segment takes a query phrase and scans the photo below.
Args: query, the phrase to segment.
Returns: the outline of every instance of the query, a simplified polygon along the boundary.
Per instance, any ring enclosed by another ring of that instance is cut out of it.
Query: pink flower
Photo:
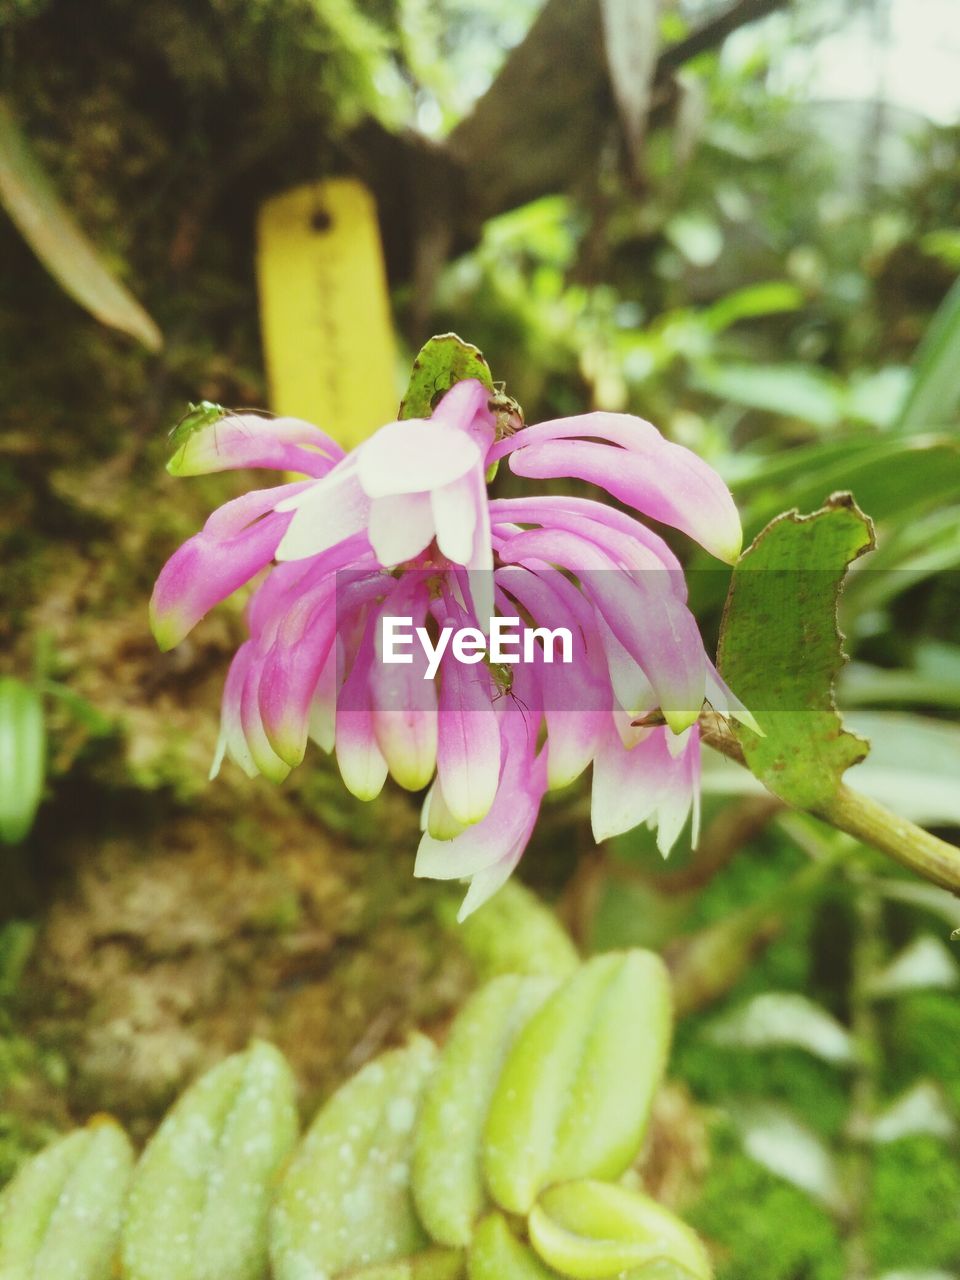
[[[641,513],[682,530],[723,559],[737,558],[741,528],[730,494],[709,466],[639,419],[600,412],[511,431],[500,428],[485,387],[464,380],[444,396],[430,418],[389,423],[348,455],[318,429],[297,420],[231,415],[192,434],[170,464],[175,475],[254,466],[297,471],[308,478],[253,492],[227,503],[166,563],[150,602],[154,631],[163,649],[177,643],[212,606],[267,570],[247,603],[248,632],[227,674],[214,775],[227,755],[248,772],[281,781],[303,758],[310,738],[336,756],[347,789],[365,800],[377,796],[388,774],[407,790],[427,789],[415,874],[471,881],[461,915],[473,910],[508,877],[528,844],[545,791],[568,784],[593,764],[593,831],[599,841],[646,822],[657,828],[660,849],[667,854],[693,810],[696,835],[699,782],[698,717],[706,697],[719,712],[751,720],[710,664],[688,604],[681,566],[662,538],[626,512],[587,498],[549,496],[488,500],[486,474],[505,456],[516,475],[540,478],[576,477],[598,485]],[[482,644],[495,616],[516,619],[530,659],[507,668],[475,652],[473,660],[439,647],[442,636],[472,628]],[[401,618],[435,650],[435,680],[424,647],[413,645],[409,660],[387,661],[383,622]],[[544,628],[571,636],[570,662],[549,661]]]

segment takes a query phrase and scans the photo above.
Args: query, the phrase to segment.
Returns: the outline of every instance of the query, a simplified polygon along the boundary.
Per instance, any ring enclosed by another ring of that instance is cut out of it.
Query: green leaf
[[[8,106],[0,100],[0,202],[45,267],[70,296],[101,322],[124,332],[135,338],[151,351],[159,350],[163,343],[162,335],[152,319],[129,292],[112,274],[60,201],[48,177],[39,164]]]
[[[803,304],[804,295],[796,285],[787,281],[769,281],[750,285],[732,292],[703,310],[701,318],[713,332],[722,332],[738,321],[771,314],[797,310]]]
[[[39,693],[32,687],[12,677],[1,677],[0,682],[0,841],[15,845],[30,832],[43,793],[46,765],[46,740],[43,704]]]
[[[825,495],[837,489],[852,491],[861,505],[878,522],[902,521],[906,516],[947,503],[955,503],[960,489],[960,439],[948,436],[928,436],[906,439],[879,439],[869,432],[853,440],[828,441],[816,446],[793,449],[772,459],[743,482],[732,481],[739,501],[747,500],[746,524],[749,537],[788,505],[807,510],[821,503]]]
[[[468,1280],[555,1280],[556,1273],[545,1266],[531,1249],[514,1236],[505,1217],[495,1212],[485,1217],[478,1225],[473,1237],[468,1257]]]
[[[414,361],[408,387],[400,406],[399,415],[400,419],[429,417],[438,398],[460,380],[477,379],[493,393],[494,385],[489,367],[484,357],[477,347],[465,342],[454,333],[434,336],[424,344]]]
[[[809,809],[834,798],[845,770],[865,757],[870,744],[845,730],[834,703],[834,682],[844,660],[836,619],[839,594],[848,565],[875,545],[872,524],[847,494],[834,494],[823,509],[805,517],[792,510],[778,517],[756,538],[735,567],[722,622],[719,649],[720,666],[725,679],[754,714],[766,737],[740,725],[731,726],[751,770],[771,791],[792,805]]]
[[[837,381],[818,368],[804,365],[759,365],[727,362],[722,365],[704,365],[696,371],[693,381],[695,387],[716,397],[749,407],[803,420],[824,428],[837,425],[843,413],[844,390]]]
[[[711,1280],[712,1271],[706,1250],[693,1231],[662,1205],[642,1194],[616,1185],[589,1180],[565,1183],[546,1190],[529,1215],[529,1235],[536,1252],[561,1275],[586,1280],[600,1280],[604,1277],[623,1276],[630,1280]]]
[[[284,1176],[271,1217],[270,1250],[275,1280],[298,1280],[318,1275],[333,1278],[365,1268],[406,1262],[428,1247],[428,1240],[414,1212],[409,1180],[413,1133],[421,1094],[437,1058],[433,1042],[418,1036],[405,1047],[382,1054],[338,1090],[320,1110]]]
[[[263,1280],[267,1262],[267,1213],[278,1171],[296,1141],[298,1129],[294,1079],[284,1056],[269,1044],[255,1043],[246,1051],[227,1058],[192,1085],[167,1116],[145,1150],[133,1179],[123,1237],[124,1280],[217,1280],[228,1274],[232,1280]]]
[[[595,957],[574,974],[531,1019],[511,1049],[495,1092],[484,1135],[484,1169],[489,1190],[499,1206],[513,1212],[528,1213],[540,1189],[556,1181],[579,1177],[618,1178],[635,1159],[645,1132],[652,1100],[663,1073],[671,1030],[670,982],[662,961],[653,953],[635,950]]]
[[[835,1213],[842,1213],[846,1206],[846,1196],[837,1162],[833,1153],[813,1130],[795,1118],[787,1108],[767,1103],[748,1103],[730,1106],[731,1116],[746,1152],[755,1162],[792,1184]]]
[[[714,1045],[738,1048],[758,1049],[788,1046],[800,1048],[834,1065],[848,1065],[854,1061],[854,1043],[849,1031],[824,1009],[801,993],[769,991],[758,994],[738,1008],[712,1021],[705,1031],[705,1038]]]
[[[450,1245],[467,1246],[470,1241],[474,1223],[488,1204],[481,1165],[481,1141],[491,1102],[506,1057],[516,1037],[557,984],[551,979],[508,975],[493,980],[470,999],[454,1022],[437,1068],[426,1089],[415,1138],[412,1182],[415,1201],[421,1220],[436,1241]]]
[[[915,432],[950,420],[960,402],[960,278],[954,284],[933,318],[918,348],[913,361],[914,380],[896,424],[896,429],[905,432]]]
[[[123,1204],[135,1156],[125,1132],[114,1121],[97,1119],[85,1128],[58,1140],[24,1165],[0,1197],[0,1275],[5,1280],[37,1280],[40,1276],[58,1280],[110,1280],[114,1273]]]
[[[960,732],[957,724],[910,714],[891,712],[866,712],[858,709],[849,716],[853,728],[868,737],[872,744],[870,757],[857,772],[857,788],[911,820],[926,825],[960,825]]]

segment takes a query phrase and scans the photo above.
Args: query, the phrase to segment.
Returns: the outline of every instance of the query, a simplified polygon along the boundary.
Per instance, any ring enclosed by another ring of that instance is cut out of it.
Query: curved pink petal
[[[357,799],[372,800],[381,792],[387,776],[388,766],[377,742],[370,685],[371,666],[374,660],[373,633],[374,620],[370,620],[365,627],[350,671],[341,689],[336,711],[335,746],[336,757],[345,786]]]
[[[545,752],[535,757],[532,743],[518,708],[510,707],[502,718],[503,756],[502,778],[495,800],[488,813],[481,821],[449,840],[436,840],[428,831],[421,837],[414,874],[420,877],[451,879],[471,878],[471,886],[457,916],[462,920],[485,901],[506,881],[522,855],[535,825],[546,784]]]
[[[335,583],[331,581],[317,598],[315,593],[310,610],[302,610],[295,606],[278,630],[277,637],[262,659],[262,673],[259,685],[259,707],[265,732],[272,748],[280,758],[293,768],[303,760],[309,735],[310,718],[314,694],[336,638]]]
[[[318,477],[327,473],[344,455],[344,451],[335,441],[314,425],[292,417],[267,418],[253,413],[231,413],[216,422],[196,431],[179,447],[167,465],[167,470],[174,476],[192,476],[240,468],[265,468],[290,471]]]
[[[437,767],[438,782],[448,811],[457,822],[467,825],[479,822],[489,811],[497,791],[501,762],[500,730],[493,706],[490,676],[485,664],[467,665],[459,662],[448,652],[441,663],[438,720]]]
[[[429,783],[435,771],[438,745],[437,691],[434,681],[424,678],[427,666],[426,657],[421,646],[414,644],[410,651],[411,663],[386,664],[382,657],[381,635],[377,632],[375,645],[376,656],[371,668],[370,688],[374,714],[374,733],[392,777],[406,790],[419,791]],[[425,582],[420,590],[416,577],[412,589],[404,584],[388,598],[381,613],[411,617],[413,626],[424,625],[429,603]]]
[[[468,436],[476,445],[484,457],[493,443],[495,431],[495,418],[489,407],[491,392],[478,379],[465,379],[457,383],[444,395],[431,414],[431,421],[454,427]]]
[[[290,766],[273,750],[264,728],[259,708],[259,687],[262,667],[254,653],[244,680],[240,698],[240,717],[243,736],[257,770],[270,780],[278,783],[284,781],[290,772]]]
[[[219,774],[223,759],[227,756],[237,763],[250,778],[257,777],[258,771],[244,737],[241,719],[241,702],[243,689],[254,655],[254,645],[248,641],[239,647],[229,667],[222,697],[220,731],[214,759],[209,776],[211,780]]]
[[[309,738],[328,754],[333,750],[335,743],[336,709],[338,686],[337,680],[339,655],[337,643],[331,649],[316,686],[310,708],[309,727]]]
[[[663,587],[657,585],[659,575],[631,572],[617,568],[613,561],[593,544],[569,532],[539,529],[522,532],[503,540],[498,551],[505,562],[523,563],[528,557],[556,564],[578,573],[582,589],[589,596],[619,642],[642,667],[654,689],[666,719],[675,732],[680,732],[698,718],[704,699],[706,673],[704,649],[694,618],[669,587],[669,574],[662,575]]]
[[[533,478],[575,477],[598,485],[622,501],[657,520],[682,530],[719,558],[732,563],[737,559],[743,539],[738,512],[728,489],[717,473],[693,452],[664,438],[651,424],[630,415],[599,412],[550,421],[528,427],[494,447],[488,460],[510,453],[510,468],[518,475]]]
[[[224,505],[211,516],[202,530],[182,545],[166,563],[155,584],[150,603],[151,626],[159,647],[165,651],[179,643],[208,611],[250,580],[271,561],[290,520],[290,516],[272,511],[277,494],[300,486],[283,486],[276,490],[255,491]]]
[[[665,540],[633,517],[619,509],[592,499],[566,495],[535,495],[529,497],[492,500],[489,504],[491,522],[495,524],[506,522],[579,530],[573,521],[581,520],[593,526],[599,524],[637,543],[656,558],[663,567],[682,577],[682,565]]]
[[[275,564],[250,598],[247,610],[247,620],[251,636],[264,652],[274,642],[278,626],[299,599],[321,588],[328,579],[336,580],[337,573],[350,569],[350,575],[344,574],[345,583],[358,573],[376,570],[377,566],[373,558],[365,535],[360,534],[345,540],[321,554],[304,560]]]
[[[554,569],[539,574],[519,566],[497,570],[497,582],[522,606],[537,625],[568,628],[573,636],[572,663],[540,663],[538,673],[547,731],[547,781],[551,791],[567,785],[580,775],[590,762],[611,714],[612,695],[604,664],[604,653],[596,637],[597,621],[588,602],[564,576]]]

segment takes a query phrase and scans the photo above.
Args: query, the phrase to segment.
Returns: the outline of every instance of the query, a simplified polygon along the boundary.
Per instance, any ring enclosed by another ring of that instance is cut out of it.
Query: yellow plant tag
[[[263,341],[273,409],[277,414],[301,417],[321,427],[348,449],[397,416],[396,357],[381,244],[374,200],[364,184],[348,177],[302,185],[267,201],[259,210],[257,268]]]

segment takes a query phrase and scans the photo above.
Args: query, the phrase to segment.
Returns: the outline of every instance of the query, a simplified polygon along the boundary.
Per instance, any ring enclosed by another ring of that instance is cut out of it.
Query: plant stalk
[[[940,839],[912,822],[894,813],[878,802],[853,790],[841,783],[835,795],[827,802],[813,808],[809,811],[836,828],[885,853],[916,874],[960,896],[960,848]],[[703,741],[729,758],[748,768],[743,751],[736,739],[715,720],[701,725]]]

